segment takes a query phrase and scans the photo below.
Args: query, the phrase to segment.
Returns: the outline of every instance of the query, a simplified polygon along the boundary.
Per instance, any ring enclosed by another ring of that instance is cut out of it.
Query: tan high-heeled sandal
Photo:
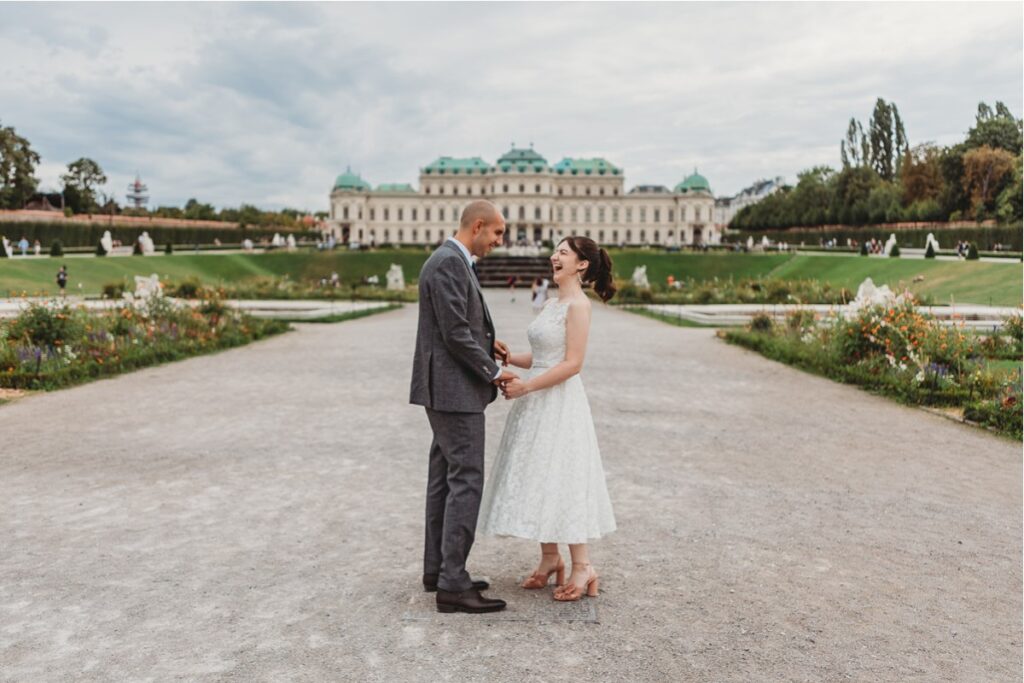
[[[540,589],[545,588],[548,584],[552,574],[556,574],[556,586],[561,587],[564,582],[564,576],[565,566],[560,553],[542,553],[542,557],[558,557],[558,562],[556,567],[544,573],[536,572],[526,579],[520,586],[525,589]]]
[[[599,585],[599,577],[591,564],[585,563],[573,562],[573,568],[582,567],[587,567],[588,571],[588,579],[582,588],[573,583],[568,583],[555,590],[553,596],[554,600],[559,601],[578,601],[582,597],[584,593],[589,597],[598,597]]]

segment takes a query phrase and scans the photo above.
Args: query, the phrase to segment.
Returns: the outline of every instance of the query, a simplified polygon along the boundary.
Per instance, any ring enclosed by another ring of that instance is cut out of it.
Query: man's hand
[[[502,371],[501,375],[492,382],[504,391],[504,386],[509,382],[513,380],[517,380],[520,378],[516,374],[506,370],[507,371]]]
[[[526,395],[529,391],[526,382],[517,377],[508,381],[502,385],[502,393],[507,400],[515,399]]]
[[[494,342],[495,352],[495,360],[500,361],[504,366],[508,366],[511,357],[511,353],[508,345],[501,341],[496,339]]]

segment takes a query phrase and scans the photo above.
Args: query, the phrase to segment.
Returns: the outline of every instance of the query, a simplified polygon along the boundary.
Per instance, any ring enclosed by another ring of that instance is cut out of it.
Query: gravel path
[[[1019,681],[1021,677],[1021,445],[794,370],[717,341],[710,330],[678,328],[620,311],[596,309],[585,375],[620,530],[593,548],[603,595],[573,612],[514,586],[535,560],[533,543],[481,538],[470,559],[471,571],[494,582],[493,594],[510,600],[509,619],[436,614],[418,588],[428,427],[423,411],[406,404],[416,311],[410,308],[336,325],[315,325],[246,347],[45,395],[33,395],[0,407],[0,679],[14,681],[127,680],[325,681]],[[490,292],[500,337],[522,349],[530,304]],[[509,405],[501,400],[488,411],[488,456],[492,458]]]

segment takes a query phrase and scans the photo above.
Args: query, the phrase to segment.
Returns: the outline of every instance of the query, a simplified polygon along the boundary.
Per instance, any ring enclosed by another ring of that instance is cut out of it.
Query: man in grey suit
[[[437,591],[437,611],[482,613],[504,609],[505,601],[483,597],[480,592],[488,588],[487,582],[471,580],[465,564],[473,543],[483,486],[485,409],[497,396],[497,386],[517,376],[502,369],[495,359],[508,363],[508,346],[495,339],[494,327],[477,278],[473,257],[483,257],[502,243],[506,222],[492,203],[478,199],[464,209],[457,234],[443,243],[426,261],[419,275],[419,317],[410,396],[410,403],[424,406],[433,434],[428,471],[423,585],[426,591]]]

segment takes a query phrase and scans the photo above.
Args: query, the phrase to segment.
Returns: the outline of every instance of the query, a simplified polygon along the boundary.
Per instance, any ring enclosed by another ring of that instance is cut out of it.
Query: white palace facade
[[[442,157],[420,170],[419,190],[408,184],[383,184],[374,188],[351,170],[338,176],[330,195],[330,230],[341,243],[421,245],[437,244],[455,231],[462,209],[470,201],[484,197],[500,208],[507,222],[507,243],[557,242],[561,237],[574,234],[588,236],[603,245],[658,245],[666,247],[720,243],[722,227],[714,221],[715,202],[707,179],[695,172],[672,188],[646,184],[625,191],[623,171],[603,158],[574,159],[566,157],[552,166],[535,150],[513,148],[491,165],[479,157],[462,158]]]

